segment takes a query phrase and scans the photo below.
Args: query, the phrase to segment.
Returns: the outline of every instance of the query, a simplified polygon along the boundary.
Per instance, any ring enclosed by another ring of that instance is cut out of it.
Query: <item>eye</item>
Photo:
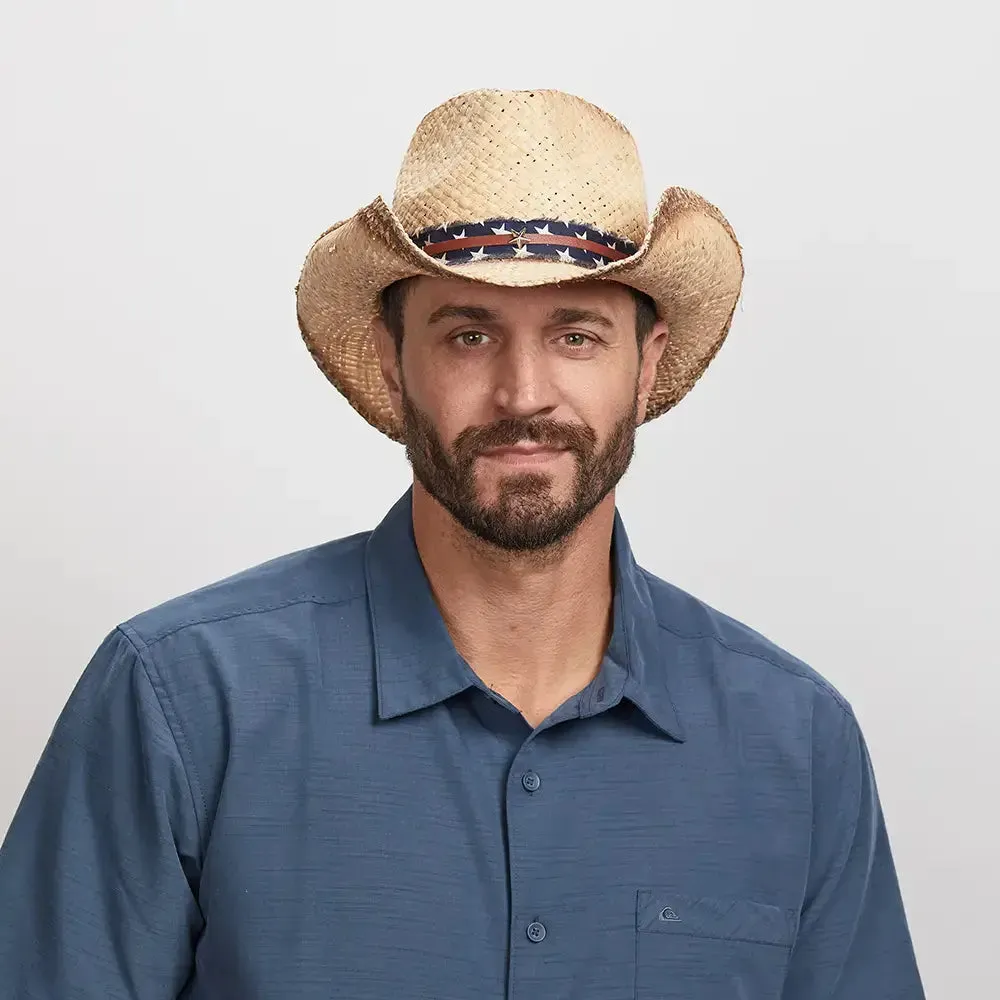
[[[482,345],[488,341],[488,336],[481,331],[463,331],[457,335],[454,339],[465,347],[477,347]]]
[[[579,332],[571,332],[563,335],[562,338],[567,347],[579,349],[586,346],[590,343],[591,338],[584,334]]]

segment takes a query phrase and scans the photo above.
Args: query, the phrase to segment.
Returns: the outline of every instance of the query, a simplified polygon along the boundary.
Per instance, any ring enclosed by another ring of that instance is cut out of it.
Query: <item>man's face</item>
[[[379,339],[383,370],[402,424],[405,446],[417,480],[464,528],[497,547],[512,551],[539,550],[564,540],[617,484],[631,462],[636,425],[641,420],[657,360],[667,340],[662,323],[655,326],[640,355],[635,333],[635,299],[626,287],[606,282],[521,289],[472,284],[449,278],[420,278],[410,283],[404,307],[404,335],[400,357],[385,331]]]

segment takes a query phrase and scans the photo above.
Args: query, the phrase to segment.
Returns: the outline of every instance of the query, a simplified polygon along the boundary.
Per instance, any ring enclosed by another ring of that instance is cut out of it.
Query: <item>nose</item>
[[[496,357],[494,400],[496,406],[505,416],[525,418],[548,413],[556,408],[558,402],[556,389],[545,353],[533,344],[518,343],[511,341]]]

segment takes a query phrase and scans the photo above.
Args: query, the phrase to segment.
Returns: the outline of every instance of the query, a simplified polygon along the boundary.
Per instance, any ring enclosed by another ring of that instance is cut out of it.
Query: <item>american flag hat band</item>
[[[626,258],[637,251],[636,245],[628,239],[587,225],[548,219],[522,220],[494,218],[481,221],[426,228],[410,236],[412,241],[427,254],[449,265],[457,265],[490,259],[551,259],[593,268]]]

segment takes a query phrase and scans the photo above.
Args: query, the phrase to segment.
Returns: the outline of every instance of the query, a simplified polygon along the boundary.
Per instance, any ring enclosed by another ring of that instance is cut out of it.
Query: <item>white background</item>
[[[724,209],[745,247],[748,280],[729,342],[682,406],[640,432],[637,459],[619,494],[634,546],[647,567],[758,629],[815,666],[853,702],[871,748],[913,936],[929,997],[985,997],[995,986],[997,869],[997,529],[998,333],[993,299],[998,261],[995,48],[988,4],[947,3],[931,16],[909,2],[654,4],[400,4],[145,2],[8,4],[0,47],[2,110],[0,352],[0,831],[6,828],[62,703],[103,635],[120,621],[157,602],[278,554],[372,526],[409,482],[402,451],[366,426],[321,376],[298,337],[292,293],[305,252],[321,230],[392,187],[400,157],[420,116],[445,97],[476,86],[560,87],[595,101],[625,121],[640,142],[651,200],[670,183],[694,188]]]

